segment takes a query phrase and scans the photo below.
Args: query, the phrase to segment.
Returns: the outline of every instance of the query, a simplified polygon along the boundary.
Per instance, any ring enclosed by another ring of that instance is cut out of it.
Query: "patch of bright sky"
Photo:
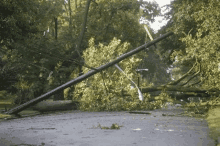
[[[155,34],[162,26],[166,25],[168,20],[164,20],[164,17],[160,16],[159,16],[155,18],[155,22],[151,23],[150,22],[150,27],[154,30]],[[166,8],[164,7],[163,9],[162,7],[171,3],[171,1],[174,1],[172,0],[142,0],[145,1],[152,2],[154,1],[159,5],[161,9],[161,13],[163,14],[167,12],[168,11],[165,11]],[[166,73],[171,73],[171,75],[171,79],[174,80],[174,78],[172,76],[172,70],[173,66],[171,64],[171,67],[166,70],[168,72]],[[142,24],[145,22],[141,22]]]
[[[154,23],[150,23],[150,27],[155,30],[153,31],[156,33],[162,26],[166,25],[167,21],[162,19],[165,19],[163,18],[165,17],[159,16],[155,18],[155,22]],[[165,12],[165,8],[161,8],[165,5],[170,4],[171,1],[174,1],[172,0],[142,0],[145,1],[152,2],[154,1],[159,4],[159,5],[161,9],[161,13],[163,14],[167,12],[166,10]]]

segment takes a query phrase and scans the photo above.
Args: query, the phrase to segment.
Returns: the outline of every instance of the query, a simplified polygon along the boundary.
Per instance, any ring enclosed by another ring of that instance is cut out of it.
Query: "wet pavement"
[[[0,146],[215,146],[214,141],[209,136],[209,131],[207,123],[204,119],[197,119],[185,116],[182,115],[183,111],[182,109],[165,109],[167,110],[144,111],[141,113],[130,113],[125,111],[121,112],[82,112],[77,110],[48,113],[42,115],[2,121],[0,123]],[[113,129],[101,129],[98,125],[110,127],[114,122],[121,126],[119,130]]]

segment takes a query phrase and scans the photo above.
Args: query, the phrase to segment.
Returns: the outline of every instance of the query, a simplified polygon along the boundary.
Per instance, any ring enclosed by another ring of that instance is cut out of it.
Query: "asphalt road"
[[[149,112],[152,114],[146,114],[130,113],[125,111],[121,112],[95,112],[67,111],[50,113],[28,117],[3,121],[0,122],[0,146],[213,146],[215,145],[213,140],[209,138],[209,131],[206,120],[201,119],[197,119],[180,115],[183,111],[180,109],[169,109],[167,110],[143,111],[144,112]],[[98,125],[109,127],[116,122],[121,127],[117,130],[101,129]]]

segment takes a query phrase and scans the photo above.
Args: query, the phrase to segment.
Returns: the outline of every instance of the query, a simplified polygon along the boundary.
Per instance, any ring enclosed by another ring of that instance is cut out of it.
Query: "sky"
[[[163,21],[163,17],[157,17],[156,16],[155,21],[154,23],[150,23],[150,27],[154,29],[155,33],[163,26],[168,22],[164,20]],[[174,1],[172,0],[145,0],[143,1],[153,2],[151,1],[156,1],[159,5],[161,7],[165,5],[170,4],[171,1]],[[161,8],[162,15],[164,13],[165,13],[164,9]]]

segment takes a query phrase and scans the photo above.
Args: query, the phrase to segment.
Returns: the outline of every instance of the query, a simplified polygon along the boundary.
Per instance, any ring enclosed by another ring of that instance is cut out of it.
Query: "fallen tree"
[[[77,107],[77,103],[78,104],[80,103],[75,101],[70,100],[66,100],[54,101],[46,100],[48,101],[43,101],[38,103],[31,108],[34,110],[36,110],[42,112],[54,111],[67,110],[71,110],[75,109],[76,111]]]
[[[62,90],[66,89],[66,88],[78,83],[95,74],[116,64],[125,59],[145,49],[146,48],[151,46],[169,36],[173,35],[173,32],[169,32],[150,42],[141,46],[140,46],[133,50],[120,56],[115,60],[106,64],[102,65],[99,67],[95,68],[91,70],[85,74],[78,77],[56,88],[36,98],[25,103],[10,110],[5,113],[8,114],[16,114],[27,108],[40,102],[41,101],[42,101],[49,98],[50,96],[55,94]]]
[[[187,100],[188,97],[201,97],[208,98],[212,96],[216,96],[220,95],[220,91],[218,90],[213,90],[201,89],[193,87],[187,87],[177,86],[168,85],[164,86],[152,87],[144,88],[140,88],[142,93],[150,93],[152,96],[152,92],[161,91],[165,91],[173,98],[178,99],[176,100],[182,99]],[[158,96],[159,94],[159,93],[155,95],[153,93],[153,96]],[[173,93],[174,92],[176,93]]]
[[[208,91],[210,90],[208,90],[196,88],[191,87],[191,88],[179,86],[175,86],[167,85],[165,86],[152,87],[146,88],[141,88],[141,92],[144,93],[152,92],[157,91],[165,90],[166,91],[172,91],[185,92],[189,92],[202,93],[206,93]],[[212,92],[213,92],[215,91],[210,91]],[[216,92],[218,92],[217,90]]]

